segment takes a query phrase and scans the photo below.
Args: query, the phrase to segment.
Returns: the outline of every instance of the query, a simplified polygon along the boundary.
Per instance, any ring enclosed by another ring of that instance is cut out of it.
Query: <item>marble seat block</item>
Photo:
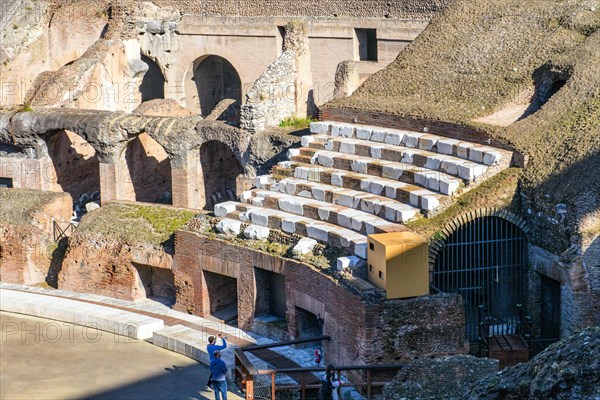
[[[424,135],[419,138],[418,144],[418,148],[424,150],[428,151],[432,151],[433,147],[437,145],[438,138],[437,136],[429,135]]]
[[[300,150],[298,149],[289,149],[286,154],[287,157],[290,158],[300,155]]]
[[[340,153],[351,154],[355,154],[355,144],[351,142],[341,142],[339,146],[339,151]]]
[[[436,197],[432,196],[422,196],[421,201],[421,208],[428,211],[432,211],[440,205],[439,201]]]
[[[224,217],[230,213],[235,211],[238,203],[234,201],[230,201],[228,202],[220,203],[215,205],[214,212],[215,216],[218,217]]]
[[[469,157],[469,152],[471,148],[475,147],[475,145],[471,143],[461,142],[457,147],[457,156],[464,159],[468,159]]]
[[[304,218],[297,216],[286,216],[282,218],[281,223],[282,231],[283,231],[289,234],[295,234],[297,230],[296,224],[304,220],[302,219]]]
[[[461,142],[460,140],[447,138],[442,138],[437,141],[437,149],[438,153],[448,155],[453,155],[454,153],[454,148],[460,144]]]
[[[419,139],[426,134],[414,132],[405,132],[402,143],[407,147],[413,148],[417,148],[419,144]]]
[[[309,237],[324,243],[329,243],[329,233],[336,229],[331,226],[320,224],[313,223],[306,226],[306,230],[307,228],[307,233]]]
[[[463,179],[467,180],[472,181],[484,174],[487,168],[485,165],[474,163],[465,163],[465,164],[457,166],[458,172],[458,176]]]
[[[404,133],[400,132],[395,132],[391,131],[393,132],[388,132],[385,138],[384,142],[387,144],[397,146],[401,145],[402,141],[404,137]]]
[[[356,160],[352,162],[351,169],[356,172],[361,173],[367,173],[369,162],[367,159],[359,159],[361,160]]]
[[[357,139],[366,140],[370,140],[373,130],[374,129],[370,127],[366,127],[362,126],[363,127],[357,127],[355,130],[355,134]]]
[[[293,214],[300,215],[304,215],[304,211],[303,207],[307,200],[299,197],[286,197],[278,201],[278,205],[281,210]]]
[[[310,129],[311,133],[316,134],[329,134],[330,130],[330,124],[327,122],[313,122],[311,123],[310,124]]]
[[[484,154],[483,159],[483,163],[486,165],[490,166],[500,162],[500,161],[502,157],[501,153],[497,151],[489,151]]]
[[[337,123],[333,122],[335,123],[331,123],[331,136],[335,137],[339,137],[352,138],[354,133],[354,126],[349,124],[341,123]]]
[[[355,242],[354,245],[354,251],[355,255],[364,259],[367,259],[367,251],[368,243],[366,237],[365,239],[359,242]]]
[[[388,130],[384,128],[374,128],[371,134],[370,141],[382,143],[384,143]]]

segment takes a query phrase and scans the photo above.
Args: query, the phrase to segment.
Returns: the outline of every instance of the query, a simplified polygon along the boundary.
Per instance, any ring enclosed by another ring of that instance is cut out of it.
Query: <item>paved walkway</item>
[[[3,289],[69,299],[91,304],[132,312],[154,318],[162,319],[165,326],[181,325],[200,332],[212,335],[222,332],[229,337],[228,341],[235,346],[245,347],[256,343],[256,335],[251,336],[243,331],[220,322],[175,311],[166,306],[151,300],[133,302],[92,294],[73,292],[61,290],[2,283],[0,281],[0,294]],[[262,349],[250,352],[273,367],[278,368],[297,368],[302,366],[290,359],[270,349]],[[318,381],[316,377],[308,375],[309,381]],[[293,376],[297,381],[299,381],[299,377]]]
[[[186,357],[152,345],[144,341],[130,339],[109,333],[56,321],[15,314],[0,312],[0,398],[8,400],[26,400],[41,399],[45,400],[85,398],[98,400],[102,399],[119,400],[214,399],[214,393],[203,391],[209,368]],[[243,397],[230,392],[230,399],[238,400]],[[231,391],[236,389],[230,384]]]

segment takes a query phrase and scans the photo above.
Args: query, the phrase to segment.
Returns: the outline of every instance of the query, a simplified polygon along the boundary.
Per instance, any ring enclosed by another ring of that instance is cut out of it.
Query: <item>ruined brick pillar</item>
[[[115,164],[99,163],[100,173],[100,188],[102,202],[103,201],[119,200],[118,192],[119,178],[119,163]]]
[[[173,206],[177,207],[197,209],[202,208],[199,203],[199,191],[204,190],[200,176],[200,168],[199,149],[188,151],[185,168],[173,166],[171,173],[172,178]]]

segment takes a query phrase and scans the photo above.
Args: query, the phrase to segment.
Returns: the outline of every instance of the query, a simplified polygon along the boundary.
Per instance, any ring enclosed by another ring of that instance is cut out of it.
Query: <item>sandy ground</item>
[[[89,399],[133,400],[140,399],[156,400],[163,399],[214,399],[214,394],[203,390],[209,373],[207,367],[188,358],[153,345],[144,341],[138,341],[91,329],[56,321],[0,312],[0,399],[12,400]],[[238,395],[229,392],[229,399],[241,399]],[[234,388],[230,382],[230,391]]]

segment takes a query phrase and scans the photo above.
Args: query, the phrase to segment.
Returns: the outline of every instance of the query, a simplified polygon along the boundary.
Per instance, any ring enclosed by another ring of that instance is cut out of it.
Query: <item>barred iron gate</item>
[[[496,217],[482,217],[469,222],[458,228],[445,242],[439,253],[434,266],[433,279],[434,286],[441,291],[461,294],[465,305],[466,335],[469,341],[473,343],[477,342],[479,334],[478,329],[479,316],[478,308],[481,304],[486,315],[493,318],[489,334],[513,334],[519,329],[519,305],[523,304],[526,281],[526,240],[523,231],[517,226],[502,218]]]

